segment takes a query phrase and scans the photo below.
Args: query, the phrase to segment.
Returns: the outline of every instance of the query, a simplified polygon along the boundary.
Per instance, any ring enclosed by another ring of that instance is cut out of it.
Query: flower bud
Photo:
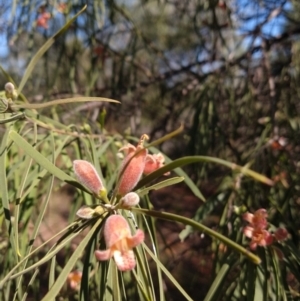
[[[164,166],[164,162],[165,160],[164,156],[160,153],[156,154],[150,155],[147,155],[146,160],[145,167],[143,172],[146,176],[147,175],[151,173]],[[163,175],[168,175],[171,173],[169,172],[168,172]]]
[[[73,162],[73,166],[74,172],[79,182],[85,186],[95,194],[99,196],[105,192],[106,190],[103,185],[101,180],[95,168],[90,162],[83,160],[76,160],[74,161]]]
[[[77,216],[83,219],[90,219],[94,217],[95,210],[87,206],[84,206],[80,208],[76,213]]]
[[[124,208],[128,209],[135,206],[139,203],[140,199],[138,194],[134,192],[129,192],[131,193],[127,193],[121,200],[121,206]]]
[[[5,89],[5,94],[8,99],[12,99],[12,100],[16,99],[18,95],[17,91],[14,86],[11,82],[7,82],[4,87]]]
[[[287,239],[289,234],[287,230],[284,228],[279,228],[275,231],[274,236],[275,240],[279,241],[280,242],[281,242]]]
[[[119,182],[118,185],[118,194],[123,196],[131,191],[136,185],[140,179],[144,170],[147,155],[148,151],[143,146],[144,141],[149,138],[144,133],[141,137],[137,147],[130,144],[120,149],[124,151],[126,155],[122,163]]]

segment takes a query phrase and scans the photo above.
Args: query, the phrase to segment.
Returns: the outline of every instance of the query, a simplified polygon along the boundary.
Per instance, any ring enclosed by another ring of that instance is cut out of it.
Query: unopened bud
[[[83,219],[90,219],[94,217],[95,210],[87,206],[84,206],[80,208],[76,213],[77,216]]]
[[[17,98],[18,94],[17,91],[14,86],[11,82],[7,82],[9,83],[6,83],[4,89],[5,87],[5,94],[7,98],[13,99],[13,100]]]
[[[5,85],[5,91],[9,93],[12,93],[13,92],[15,88],[13,84],[11,82],[7,82]]]
[[[134,192],[129,192],[131,193],[127,193],[121,200],[121,206],[124,208],[130,208],[137,205],[139,203],[140,199],[138,194]]]
[[[90,162],[83,160],[76,160],[74,161],[73,162],[73,166],[74,172],[79,182],[85,186],[95,194],[98,196],[103,195],[106,190],[103,185],[101,180],[95,168]]]
[[[287,239],[289,235],[288,231],[284,228],[279,228],[275,231],[274,235],[275,239],[280,242],[281,242]]]

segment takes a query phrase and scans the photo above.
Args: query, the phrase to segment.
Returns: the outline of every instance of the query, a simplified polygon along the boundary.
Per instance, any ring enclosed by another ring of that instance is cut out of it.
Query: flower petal
[[[128,251],[122,253],[122,252],[117,250],[115,251],[114,252],[114,259],[117,266],[120,271],[127,271],[131,270],[135,267],[136,263],[135,260],[134,253],[132,250],[128,250]]]
[[[107,218],[107,219],[105,223],[104,230],[104,236],[107,247],[109,248],[119,242],[119,241],[131,236],[130,228],[127,221],[126,220],[123,216],[119,215],[112,215]]]
[[[251,224],[252,224],[254,215],[251,213],[247,212],[243,214],[243,219]]]
[[[253,232],[254,231],[253,227],[247,226],[243,228],[243,232],[246,237],[251,238],[252,238]]]
[[[146,175],[147,175],[164,166],[164,162],[165,160],[164,156],[160,153],[156,153],[158,154],[148,155],[147,154],[145,166],[143,173]],[[168,172],[163,175],[168,175],[171,173],[169,172]]]
[[[94,254],[95,254],[96,259],[100,261],[104,261],[109,260],[112,256],[111,251],[108,249],[103,251],[97,250],[96,250]]]
[[[137,246],[143,242],[144,240],[144,236],[145,238],[144,232],[142,230],[138,229],[136,232],[136,234],[129,238],[127,238],[128,242],[128,244],[129,248],[133,248]]]
[[[122,163],[119,182],[118,187],[118,195],[124,195],[130,192],[136,185],[140,179],[144,170],[145,164],[145,160],[148,150],[141,147],[136,149],[136,151],[131,151],[127,154]]]

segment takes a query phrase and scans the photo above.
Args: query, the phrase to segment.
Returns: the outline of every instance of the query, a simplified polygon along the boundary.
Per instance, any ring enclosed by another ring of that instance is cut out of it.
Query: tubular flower
[[[97,195],[100,195],[100,193],[106,191],[98,174],[95,168],[90,162],[83,160],[76,160],[74,161],[73,162],[73,166],[74,172],[79,182],[85,186],[90,190]]]
[[[146,158],[148,153],[147,149],[145,149],[143,145],[145,140],[149,137],[145,134],[141,136],[141,137],[137,147],[130,144],[120,149],[120,151],[125,151],[125,157],[122,163],[119,181],[118,190],[118,194],[123,196],[131,191],[136,185],[140,179],[145,168]]]
[[[147,155],[146,160],[145,167],[143,172],[146,176],[147,175],[162,167],[164,164],[165,159],[163,155],[161,153],[157,153],[159,154]],[[168,172],[164,174],[167,175],[170,173]]]
[[[127,271],[131,270],[135,267],[136,263],[133,250],[132,249],[143,242],[144,238],[144,233],[142,230],[138,229],[135,235],[132,236],[131,233],[130,228],[125,218],[120,215],[112,215],[106,219],[104,230],[104,236],[106,244],[107,249],[103,251],[97,250],[95,252],[95,257],[100,261],[104,261],[114,257],[114,259],[118,269],[121,271]]]
[[[249,238],[251,238],[250,247],[253,251],[254,250],[258,247],[256,246],[260,246],[264,247],[273,243],[273,238],[272,234],[268,231],[263,229],[250,227],[251,226],[246,226],[243,230],[244,235]]]

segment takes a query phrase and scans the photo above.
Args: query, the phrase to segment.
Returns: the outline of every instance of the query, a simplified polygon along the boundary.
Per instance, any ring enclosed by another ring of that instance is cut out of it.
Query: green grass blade
[[[32,147],[29,143],[16,132],[15,131],[11,131],[9,135],[9,136],[20,148],[24,150],[26,154],[30,156],[32,158],[39,164],[60,180],[70,184],[83,190],[87,192],[88,192],[86,189],[73,178],[58,168],[53,164],[39,152]]]
[[[42,300],[43,301],[49,301],[55,298],[59,293],[62,287],[66,281],[69,274],[73,268],[77,261],[81,256],[89,242],[92,237],[97,229],[98,229],[102,222],[102,219],[99,219],[94,225],[91,229],[78,246],[70,258],[53,285],[51,288]]]
[[[208,163],[214,163],[222,165],[232,169],[232,170],[237,171],[241,173],[251,177],[258,181],[271,186],[274,184],[272,180],[263,175],[251,170],[246,167],[240,166],[222,159],[206,156],[190,156],[184,157],[173,161],[173,162],[169,163],[152,173],[147,176],[140,181],[136,187],[136,189],[140,188],[144,186],[150,182],[161,176],[165,173],[173,170],[180,167],[190,164],[203,162]]]
[[[59,99],[51,101],[50,101],[43,103],[32,104],[26,103],[11,105],[12,110],[13,109],[41,109],[57,105],[67,104],[72,103],[91,102],[108,102],[121,104],[120,103],[119,101],[107,98],[99,97],[74,97],[72,98]]]
[[[121,301],[121,295],[120,290],[119,277],[117,268],[115,264],[113,265],[112,274],[112,285],[113,285],[112,289],[113,293],[113,300],[116,301]]]
[[[32,276],[27,286],[26,292],[25,290],[22,300],[21,298],[21,301],[25,301],[27,300],[28,292],[29,291],[30,291],[32,285],[33,287],[35,280],[36,282],[36,277],[37,277],[39,272],[37,269]]]
[[[60,231],[49,239],[40,245],[29,254],[26,256],[11,269],[8,274],[6,274],[4,278],[0,280],[0,291],[2,290],[5,283],[11,279],[16,278],[20,275],[24,274],[25,273],[14,274],[15,271],[29,259],[32,255],[36,253],[47,245],[54,239],[60,236],[60,235],[73,227],[78,224],[78,222],[74,222],[76,223],[71,224],[64,229]]]
[[[56,262],[56,256],[53,256],[53,258],[51,260],[49,276],[48,283],[48,288],[50,289],[54,283],[55,282],[55,278]]]
[[[193,301],[193,300],[185,291],[177,281],[167,269],[158,259],[147,246],[143,243],[143,246],[147,252],[150,256],[155,262],[159,267],[172,282],[181,293],[186,299],[186,300]]]
[[[162,188],[170,186],[181,182],[184,181],[184,177],[174,177],[160,182],[156,184],[145,188],[138,191],[138,193],[141,197],[142,196],[149,193],[149,191],[154,190],[158,190]]]
[[[140,300],[150,301],[154,301],[150,299],[149,298],[149,297],[146,292],[145,289],[145,288],[142,283],[142,281],[138,275],[137,274],[135,270],[133,270],[132,273],[138,286],[139,290]]]
[[[78,232],[77,232],[68,236],[63,242],[57,245],[56,246],[56,247],[47,254],[40,260],[34,264],[23,270],[17,273],[10,276],[10,279],[14,279],[19,277],[19,276],[24,274],[32,270],[37,268],[43,264],[49,261],[54,256],[62,249],[66,247],[66,245],[70,243],[73,239],[81,233],[80,231]]]
[[[226,264],[223,264],[220,270],[214,280],[210,288],[203,301],[211,301],[215,300],[214,297],[224,280],[230,270],[230,266],[228,263],[224,263]]]
[[[7,154],[9,137],[10,133],[10,128],[8,128],[4,134],[4,135],[1,142],[0,149],[0,188],[1,186],[0,193],[1,199],[5,217],[6,227],[8,230],[9,239],[14,251],[15,257],[16,255],[16,260],[18,260],[18,251],[16,248],[14,236],[14,229],[10,211],[9,200],[7,187],[6,168],[6,158]]]
[[[152,210],[136,208],[132,207],[131,210],[138,213],[144,214],[158,218],[182,223],[186,225],[189,225],[198,230],[205,233],[218,240],[221,241],[228,246],[232,248],[236,251],[243,255],[256,264],[261,264],[261,259],[257,256],[240,245],[231,240],[225,236],[207,227],[202,224],[195,221],[189,218],[170,213],[156,211]]]

